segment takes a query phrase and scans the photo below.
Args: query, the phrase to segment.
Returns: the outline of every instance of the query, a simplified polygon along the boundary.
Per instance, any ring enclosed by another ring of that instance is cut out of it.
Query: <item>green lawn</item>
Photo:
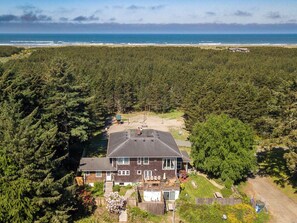
[[[195,198],[213,198],[214,196],[213,197],[214,192],[221,192],[221,190],[210,183],[208,180],[201,176],[195,175],[191,175],[186,183],[183,183],[184,187],[181,192],[181,198],[185,198],[185,199],[190,201],[194,203],[195,202]],[[194,181],[197,186],[197,189],[195,189],[191,182]]]
[[[160,117],[160,118],[169,119],[175,119],[180,120],[178,119],[183,119],[183,117],[184,113],[181,111],[176,110],[166,113],[151,113],[154,114]]]
[[[172,135],[174,139],[180,140],[184,140],[184,141],[188,139],[189,133],[189,132],[184,129],[174,128],[170,128],[169,130]]]

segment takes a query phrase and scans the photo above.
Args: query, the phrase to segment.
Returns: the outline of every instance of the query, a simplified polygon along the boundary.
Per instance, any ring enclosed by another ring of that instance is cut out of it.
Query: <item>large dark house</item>
[[[189,156],[185,153],[180,151],[174,139],[170,133],[166,132],[149,129],[132,129],[127,131],[112,133],[110,134],[107,151],[107,157],[103,158],[82,158],[80,162],[79,170],[82,174],[85,183],[92,185],[98,181],[111,181],[115,184],[124,185],[143,184],[144,187],[148,184],[158,185],[163,184],[163,189],[170,188],[171,193],[165,194],[173,199],[177,198],[179,194],[179,188],[174,187],[179,171],[183,169],[187,170],[189,161]],[[156,195],[156,191],[144,194],[146,200],[158,200],[161,195],[160,191]],[[176,188],[176,191],[172,189]]]

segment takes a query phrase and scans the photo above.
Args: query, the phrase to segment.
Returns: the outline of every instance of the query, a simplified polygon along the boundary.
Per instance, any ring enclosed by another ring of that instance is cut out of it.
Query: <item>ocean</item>
[[[67,45],[81,45],[85,44],[104,45],[114,44],[125,45],[293,45],[297,44],[297,34],[0,34],[0,45],[11,45],[34,46],[44,46]]]

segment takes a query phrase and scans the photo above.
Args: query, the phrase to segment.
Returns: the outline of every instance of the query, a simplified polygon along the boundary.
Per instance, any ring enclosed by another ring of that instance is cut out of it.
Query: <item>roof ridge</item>
[[[118,150],[120,150],[118,149],[130,140],[129,138],[127,139],[116,147],[108,156],[110,157],[110,155],[111,155]]]
[[[158,141],[159,141],[169,148],[171,150],[175,152],[176,153],[178,152],[176,151],[167,144],[161,140],[161,139],[157,137]],[[180,154],[182,158],[182,155],[178,147],[177,146],[179,152],[179,156]]]

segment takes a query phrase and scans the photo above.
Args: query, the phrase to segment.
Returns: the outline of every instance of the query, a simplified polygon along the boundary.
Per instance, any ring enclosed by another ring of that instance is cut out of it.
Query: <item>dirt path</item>
[[[297,203],[296,203],[285,195],[285,194],[276,188],[269,179],[261,177],[257,177],[254,179],[249,179],[246,193],[250,196],[265,202],[268,209],[272,216],[271,222],[276,223],[297,223]]]

